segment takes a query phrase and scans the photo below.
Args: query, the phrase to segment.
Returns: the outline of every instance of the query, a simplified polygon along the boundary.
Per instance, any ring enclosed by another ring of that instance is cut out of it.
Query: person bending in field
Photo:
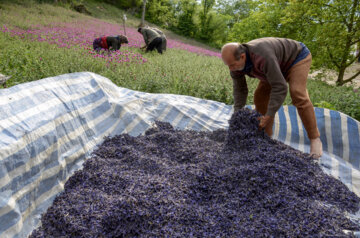
[[[293,104],[297,109],[303,124],[310,140],[310,154],[315,157],[320,157],[322,154],[322,146],[315,116],[314,109],[309,97],[307,89],[307,79],[312,60],[311,54],[308,48],[302,43],[291,39],[267,37],[253,40],[244,44],[236,43],[230,43],[223,45],[221,53],[223,62],[229,67],[230,73],[233,80],[234,112],[237,111],[245,106],[247,100],[248,90],[245,75],[251,77],[260,79],[259,83],[254,93],[254,98],[255,110],[262,114],[259,125],[270,137],[273,133],[272,128],[274,120],[274,116],[284,102],[289,87],[290,94]]]
[[[162,44],[161,45],[162,51],[166,51],[167,44],[167,40],[166,36],[161,30],[157,28],[152,27],[150,28],[154,30],[161,36],[162,40]]]
[[[128,44],[128,40],[126,36],[120,35],[116,35],[118,36],[105,36],[98,38],[96,38],[93,42],[93,49],[98,52],[102,49],[107,50],[111,50],[116,51],[120,49],[122,44]]]
[[[163,53],[162,46],[162,39],[161,35],[154,30],[154,29],[142,27],[139,27],[138,30],[139,33],[142,34],[146,45],[143,47],[141,48],[146,48],[146,52],[151,51],[152,51],[155,49],[157,49],[158,53],[162,54]]]

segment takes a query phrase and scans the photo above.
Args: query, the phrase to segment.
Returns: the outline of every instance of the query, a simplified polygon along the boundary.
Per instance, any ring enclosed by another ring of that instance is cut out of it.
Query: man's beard
[[[243,65],[243,67],[235,69],[234,71],[243,71],[245,67],[245,65]]]

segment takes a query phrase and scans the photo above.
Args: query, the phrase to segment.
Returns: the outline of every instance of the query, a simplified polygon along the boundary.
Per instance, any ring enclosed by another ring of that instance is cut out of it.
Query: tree
[[[213,14],[212,20],[208,28],[211,33],[210,38],[209,36],[210,44],[210,45],[220,48],[227,41],[228,37],[229,29],[228,24],[231,20],[232,18],[231,16],[219,14],[211,13],[212,14]]]
[[[149,20],[148,21],[162,26],[166,26],[166,27],[170,24],[172,24],[175,18],[173,11],[173,6],[171,1],[165,0],[148,0],[147,3],[147,11],[146,20]]]
[[[143,0],[142,13],[141,22],[141,26],[144,26],[145,15],[146,5],[146,0]]]
[[[316,61],[319,66],[334,69],[338,72],[336,84],[340,86],[350,82],[360,74],[360,70],[344,80],[344,71],[358,59],[360,53],[354,54],[357,42],[360,42],[360,13],[359,0],[306,0],[302,1],[293,1],[286,10],[287,14],[285,19],[288,19],[286,23],[289,27],[289,29],[297,27],[302,29],[295,31],[297,35],[307,39],[313,50],[316,54]],[[300,22],[303,27],[298,27]]]
[[[216,5],[215,7],[218,13],[219,13],[226,16],[231,16],[231,18],[227,24],[230,28],[232,28],[234,24],[239,22],[244,19],[250,16],[250,13],[259,5],[259,1],[255,0],[219,0]]]
[[[337,1],[322,1],[320,7],[324,10],[316,16],[321,26],[318,41],[322,42],[327,51],[331,64],[335,67],[338,72],[338,77],[336,83],[339,86],[351,81],[359,75],[360,75],[360,70],[353,75],[346,79],[344,79],[345,69],[355,62],[360,55],[353,55],[351,51],[354,51],[356,45],[360,40],[360,13],[359,0],[339,0]]]
[[[180,1],[177,7],[177,11],[179,12],[177,19],[177,27],[176,31],[181,34],[187,36],[191,37],[195,37],[196,29],[196,25],[194,19],[196,14],[196,10],[197,4],[195,0],[183,0],[181,1]]]
[[[233,41],[243,43],[257,38],[274,36],[272,37],[284,37],[282,30],[281,19],[283,15],[283,5],[279,3],[279,1],[275,0],[278,3],[274,4],[269,1],[258,2],[258,5],[252,9],[247,17],[245,17],[238,22],[234,24],[230,31],[229,39]]]
[[[141,5],[141,0],[101,0],[107,3],[111,4],[119,8],[126,9],[135,8],[139,8]],[[102,2],[100,0],[98,1]]]
[[[200,22],[200,36],[199,34],[200,39],[204,40],[209,41],[209,38],[211,38],[210,34],[211,34],[209,27],[211,23],[213,16],[212,14],[209,14],[215,4],[215,0],[202,0],[201,2],[202,8],[202,12],[201,10],[199,14]]]

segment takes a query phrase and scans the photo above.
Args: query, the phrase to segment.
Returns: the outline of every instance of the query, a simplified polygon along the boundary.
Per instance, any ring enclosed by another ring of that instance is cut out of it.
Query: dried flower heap
[[[73,175],[65,185],[65,191],[56,198],[53,204],[42,217],[42,226],[32,233],[31,237],[197,237],[317,237],[352,236],[343,234],[343,230],[358,230],[358,226],[345,217],[345,212],[354,212],[358,210],[359,198],[351,192],[339,181],[323,173],[320,167],[308,156],[268,137],[258,130],[258,114],[245,109],[233,115],[230,121],[229,130],[219,130],[212,132],[180,131],[175,129],[168,123],[157,122],[155,127],[148,130],[144,135],[133,137],[125,134],[106,139],[84,164],[84,168]]]

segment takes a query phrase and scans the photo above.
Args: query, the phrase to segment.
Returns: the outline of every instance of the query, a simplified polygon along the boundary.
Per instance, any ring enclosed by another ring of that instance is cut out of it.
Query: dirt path
[[[326,70],[325,72],[322,70],[315,70],[317,71],[310,72],[309,76],[310,78],[319,80],[324,81],[331,85],[335,85],[336,81],[338,75],[336,71],[332,70]],[[345,72],[344,79],[346,79],[350,77],[360,70],[360,63],[356,63],[351,66],[347,68]],[[359,75],[350,83],[344,84],[347,86],[352,86],[356,89],[360,88],[360,75]]]

